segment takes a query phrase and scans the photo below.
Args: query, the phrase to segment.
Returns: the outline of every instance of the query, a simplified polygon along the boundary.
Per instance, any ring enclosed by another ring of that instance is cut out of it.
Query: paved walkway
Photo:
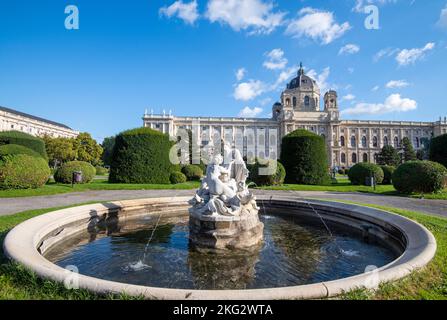
[[[114,191],[92,191],[46,196],[19,198],[0,198],[0,216],[5,215],[9,215],[20,212],[37,209],[67,206],[93,201],[98,202],[118,200],[125,200],[155,197],[182,196],[193,196],[195,190],[130,190]],[[270,196],[274,197],[283,195],[290,196],[328,200],[343,200],[356,202],[394,207],[412,211],[418,211],[433,215],[437,215],[447,217],[447,200],[428,200],[360,193],[313,192],[307,191],[300,192],[292,191],[272,191],[256,190],[255,194]]]

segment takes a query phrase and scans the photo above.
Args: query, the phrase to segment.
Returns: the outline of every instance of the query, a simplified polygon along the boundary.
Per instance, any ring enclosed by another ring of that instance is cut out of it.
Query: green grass
[[[53,195],[74,192],[80,192],[92,190],[155,190],[166,189],[185,190],[194,189],[199,187],[199,182],[188,182],[181,184],[172,185],[156,184],[112,184],[107,182],[107,180],[96,180],[89,184],[78,184],[73,187],[71,185],[67,185],[51,182],[44,186],[37,189],[15,190],[0,190],[0,198],[28,197],[33,196]]]
[[[410,218],[426,226],[436,237],[438,248],[435,258],[427,267],[420,271],[414,273],[405,279],[392,283],[382,284],[378,290],[374,292],[362,289],[355,290],[341,295],[338,299],[369,300],[374,300],[447,299],[447,218],[430,216],[420,213],[393,208],[374,205],[367,206],[385,210]],[[67,290],[61,285],[53,282],[40,279],[22,267],[7,261],[0,245],[0,299],[49,299],[54,300],[67,299],[86,300],[103,299],[130,299],[126,296],[109,296],[101,297],[84,290]],[[9,216],[0,217],[0,240],[1,244],[8,231],[18,224],[33,217],[62,208],[54,208],[29,211]]]

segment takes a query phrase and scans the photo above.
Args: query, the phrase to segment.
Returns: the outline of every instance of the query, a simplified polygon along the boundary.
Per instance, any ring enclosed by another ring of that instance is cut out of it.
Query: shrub
[[[343,175],[345,174],[345,169],[338,169],[338,174]]]
[[[377,184],[381,184],[384,178],[384,173],[382,169],[377,165],[369,163],[359,163],[352,167],[349,171],[348,175],[349,179],[353,185],[365,185],[367,177],[374,177]]]
[[[47,159],[47,156],[44,141],[41,139],[22,132],[16,131],[8,131],[4,132],[0,132],[0,145],[14,144],[23,146],[28,148],[40,154],[43,158]]]
[[[103,176],[107,175],[109,172],[110,171],[106,168],[101,166],[97,166],[95,167],[96,173],[96,175]]]
[[[447,134],[446,134],[439,136],[432,139],[430,143],[429,155],[429,159],[432,161],[440,163],[444,166],[447,167]]]
[[[384,178],[382,184],[387,185],[393,184],[392,183],[392,176],[396,168],[392,166],[388,166],[384,165],[385,166],[381,166],[382,171],[383,169],[384,174]]]
[[[111,166],[109,178],[109,182],[114,183],[133,183],[140,184],[144,183],[161,184],[170,184],[170,175],[175,170],[169,158],[169,153],[173,144],[167,135],[149,128],[139,128],[120,133],[116,138],[112,156]]]
[[[203,177],[204,173],[201,167],[196,165],[187,165],[182,168],[182,173],[186,176],[188,181],[194,181],[199,180]]]
[[[187,181],[187,177],[181,172],[175,171],[171,173],[170,178],[170,182],[173,184],[179,184],[184,183]]]
[[[8,145],[4,145],[0,146],[0,157],[2,156],[20,154],[25,154],[34,157],[42,157],[40,154],[34,151],[33,150],[23,146],[14,144],[6,144]]]
[[[442,165],[438,163],[429,161],[409,161],[399,166],[394,173],[392,178],[395,189],[403,193],[431,193],[440,191],[444,189],[446,185],[446,181],[447,169]]]
[[[41,157],[37,157],[24,154],[13,154],[11,155],[2,156],[0,160],[0,189],[28,189],[42,187],[48,180],[51,173],[46,160]]]
[[[59,183],[72,184],[73,172],[78,171],[82,171],[82,183],[88,183],[92,181],[96,173],[96,169],[90,164],[86,162],[78,161],[71,161],[73,162],[68,162],[64,164],[55,172],[54,177],[55,181]]]
[[[260,164],[258,161],[254,164],[249,166],[249,170],[250,172],[249,176],[249,180],[254,183],[258,186],[274,186],[283,184],[286,176],[286,172],[284,166],[278,161],[276,161],[276,169],[274,173],[270,175],[260,175],[259,172],[260,169],[269,167],[270,164],[272,169],[274,164],[275,165],[274,161],[270,159],[269,164]]]
[[[280,162],[282,163],[286,171],[285,183],[317,185],[329,183],[328,164],[326,145],[323,137],[317,135],[306,130],[301,129],[293,132],[285,136],[282,141]]]

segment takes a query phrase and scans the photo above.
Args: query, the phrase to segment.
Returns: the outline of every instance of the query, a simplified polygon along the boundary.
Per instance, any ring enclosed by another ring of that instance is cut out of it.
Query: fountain
[[[246,182],[249,173],[239,151],[235,148],[233,159],[228,165],[223,165],[224,159],[220,154],[213,156],[211,162],[208,166],[200,188],[189,203],[193,207],[189,208],[190,226],[190,239],[193,245],[199,249],[249,249],[257,246],[262,242],[264,225],[260,221],[258,213],[260,208],[256,205],[256,198],[248,189]],[[232,152],[227,144],[225,148],[227,155]]]

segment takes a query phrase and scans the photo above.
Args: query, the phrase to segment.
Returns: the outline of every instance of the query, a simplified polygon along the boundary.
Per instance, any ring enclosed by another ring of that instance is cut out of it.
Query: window
[[[385,136],[384,139],[384,146],[388,146],[389,145],[389,141],[387,136]]]
[[[290,100],[288,97],[286,100],[286,106],[290,106]]]
[[[378,161],[378,153],[375,153],[374,156],[374,162],[377,163]]]
[[[354,153],[352,155],[352,163],[357,163],[357,155],[358,154]]]
[[[394,139],[394,147],[397,148],[399,147],[399,139],[400,138],[396,137]]]
[[[310,100],[309,96],[306,96],[305,99],[305,106],[309,106],[310,104]]]
[[[346,157],[345,153],[341,153],[341,163],[346,163]]]
[[[415,139],[415,146],[416,148],[420,148],[420,140],[417,136]]]
[[[362,147],[365,148],[367,147],[367,140],[366,136],[363,136],[362,139]]]
[[[340,144],[343,148],[345,145],[345,138],[346,137],[342,136],[340,138]]]
[[[293,107],[296,107],[297,105],[297,98],[295,97],[293,97]]]
[[[363,155],[363,162],[368,162],[368,155],[369,154],[365,153]]]
[[[357,137],[353,136],[351,138],[351,147],[354,147],[352,148],[356,147],[356,138]]]
[[[373,147],[378,147],[378,139],[375,135],[373,138]]]

